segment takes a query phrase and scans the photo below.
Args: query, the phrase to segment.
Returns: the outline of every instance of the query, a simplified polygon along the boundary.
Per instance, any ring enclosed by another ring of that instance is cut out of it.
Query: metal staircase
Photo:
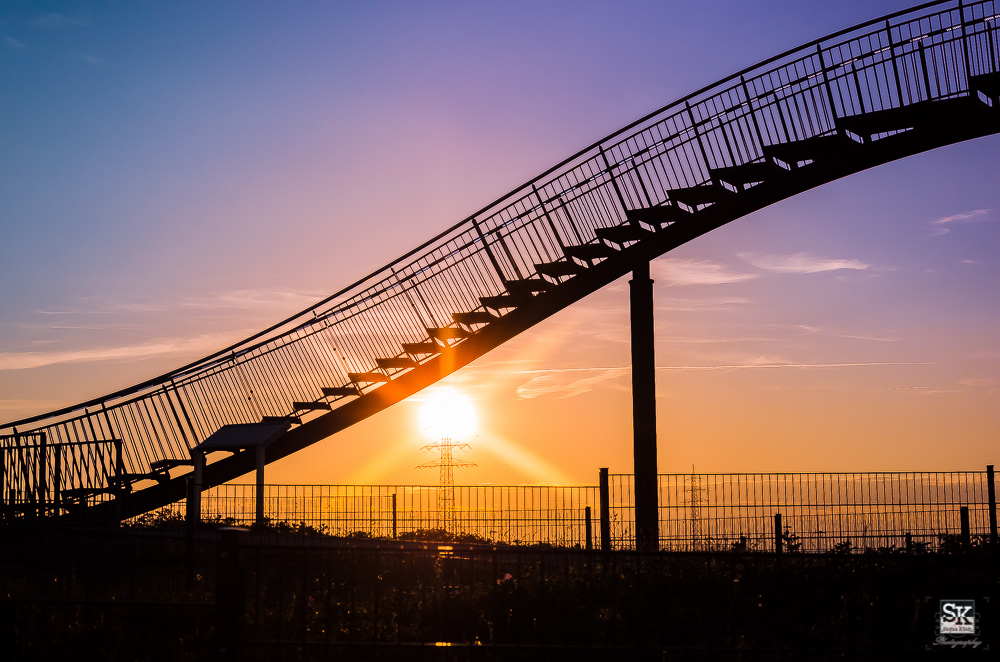
[[[880,164],[948,144],[1000,132],[1000,35],[997,2],[936,2],[850,28],[765,61],[650,114],[585,149],[386,266],[306,310],[239,343],[175,371],[105,397],[2,426],[4,518],[100,514],[128,517],[183,499],[193,449],[225,426],[282,423],[290,428],[268,446],[267,461],[272,462],[323,439],[415,393],[647,261],[728,222],[803,191]],[[254,452],[237,450],[206,465],[199,481],[203,490],[254,470]]]

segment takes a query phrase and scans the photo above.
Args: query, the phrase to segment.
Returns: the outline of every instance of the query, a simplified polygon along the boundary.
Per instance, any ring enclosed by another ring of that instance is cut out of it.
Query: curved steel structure
[[[847,29],[762,62],[664,107],[588,147],[388,265],[308,309],[231,347],[157,378],[99,399],[1,426],[4,459],[3,492],[6,516],[35,516],[114,507],[120,517],[134,515],[183,498],[185,478],[169,472],[191,462],[192,450],[224,426],[265,423],[270,463],[329,436],[409,396],[647,261],[715,228],[775,202],[846,175],[919,152],[1000,131],[1000,19],[996,1],[966,2],[936,1]],[[256,452],[236,446],[233,454],[206,464],[202,488],[228,481],[254,469]]]

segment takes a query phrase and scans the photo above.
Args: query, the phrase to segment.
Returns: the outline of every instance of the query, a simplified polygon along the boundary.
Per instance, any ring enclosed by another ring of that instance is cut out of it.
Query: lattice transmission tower
[[[455,510],[454,467],[475,467],[475,463],[453,458],[453,450],[466,450],[470,448],[469,443],[455,442],[449,438],[443,438],[440,442],[435,443],[424,446],[421,450],[439,450],[439,459],[420,465],[416,468],[439,468],[438,512],[442,527],[446,531],[454,531]]]
[[[696,551],[701,549],[703,537],[701,509],[703,504],[703,489],[701,483],[701,477],[693,472],[696,470],[692,464],[692,472],[690,480],[690,486],[687,491],[691,535],[692,539],[692,549]]]

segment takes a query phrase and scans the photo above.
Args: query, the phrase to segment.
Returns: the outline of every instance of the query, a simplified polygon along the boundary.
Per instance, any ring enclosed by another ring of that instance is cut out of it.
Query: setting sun
[[[419,422],[421,430],[429,439],[436,441],[446,437],[456,440],[465,440],[474,432],[478,421],[477,413],[470,399],[459,391],[450,388],[440,390],[430,394],[419,410]]]

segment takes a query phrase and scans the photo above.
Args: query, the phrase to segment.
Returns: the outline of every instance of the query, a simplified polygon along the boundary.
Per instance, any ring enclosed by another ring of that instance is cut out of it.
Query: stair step
[[[1000,104],[1000,71],[991,73],[970,77],[969,82],[971,91],[981,92],[995,104]]]
[[[696,186],[677,189],[672,189],[668,191],[669,198],[674,201],[695,209],[702,205],[713,204],[725,197],[732,194],[732,192],[720,186],[713,184],[705,184]]]
[[[168,471],[152,471],[148,473],[123,473],[110,476],[108,481],[111,486],[119,485],[130,484],[144,480],[154,480],[161,483],[170,479]]]
[[[846,130],[862,137],[867,141],[871,136],[881,133],[931,126],[935,126],[939,123],[948,121],[952,114],[961,111],[956,106],[969,105],[968,98],[956,98],[920,102],[896,108],[890,108],[838,119],[837,128]]]
[[[260,422],[265,424],[272,423],[288,423],[297,425],[301,423],[301,419],[296,416],[263,416]]]
[[[150,468],[154,471],[170,471],[168,470],[180,466],[193,466],[193,460],[189,459],[164,459],[155,461],[150,464]]]
[[[569,256],[588,261],[609,257],[619,252],[605,244],[595,243],[565,247],[565,253]]]
[[[455,327],[441,327],[437,328],[427,328],[427,331],[430,337],[442,341],[465,338],[469,336],[469,332],[463,329]]]
[[[292,408],[296,411],[327,410],[331,409],[330,403],[320,402],[303,402],[295,401]]]
[[[526,279],[505,281],[505,286],[508,292],[512,294],[530,294],[552,290],[555,285],[541,278],[528,278]]]
[[[454,313],[452,317],[456,323],[467,325],[480,324],[487,324],[498,318],[486,311],[473,311],[471,312]]]
[[[348,373],[349,379],[356,384],[361,383],[365,383],[388,382],[389,380],[388,376],[377,372],[366,372],[362,373]]]
[[[93,496],[97,496],[103,494],[117,494],[119,490],[112,487],[106,488],[73,488],[61,490],[60,494],[63,498],[72,499],[85,499]],[[32,509],[37,506],[31,505]]]
[[[425,342],[413,343],[402,343],[403,351],[411,355],[436,354],[441,352],[443,348],[438,344],[431,341],[423,341]]]
[[[776,159],[794,168],[802,161],[821,161],[833,157],[837,157],[860,147],[859,143],[837,132],[837,134],[811,137],[803,140],[777,144],[763,147],[765,156]]]
[[[723,182],[740,189],[747,184],[762,182],[781,174],[783,170],[770,161],[761,161],[710,170],[710,174],[713,180]]]
[[[353,384],[349,386],[335,387],[322,387],[321,390],[325,397],[340,397],[357,396],[361,394]]]
[[[690,212],[685,211],[675,206],[666,206],[662,205],[648,208],[641,208],[626,210],[626,215],[629,220],[633,222],[642,222],[659,227],[680,221],[685,221],[691,217]]]
[[[403,369],[416,367],[417,363],[408,357],[394,357],[392,358],[380,358],[376,359],[377,366],[383,370],[390,369]]]
[[[569,260],[562,260],[554,262],[535,264],[535,270],[540,274],[554,278],[576,275],[585,271],[587,269],[576,263]]]
[[[480,297],[480,301],[484,307],[499,311],[510,308],[516,308],[530,302],[533,297],[529,294],[520,294],[516,295],[510,294],[503,294],[496,296]]]
[[[621,245],[631,241],[637,241],[647,237],[653,236],[653,233],[643,228],[637,223],[628,223],[618,226],[596,229],[596,235],[600,238]]]

